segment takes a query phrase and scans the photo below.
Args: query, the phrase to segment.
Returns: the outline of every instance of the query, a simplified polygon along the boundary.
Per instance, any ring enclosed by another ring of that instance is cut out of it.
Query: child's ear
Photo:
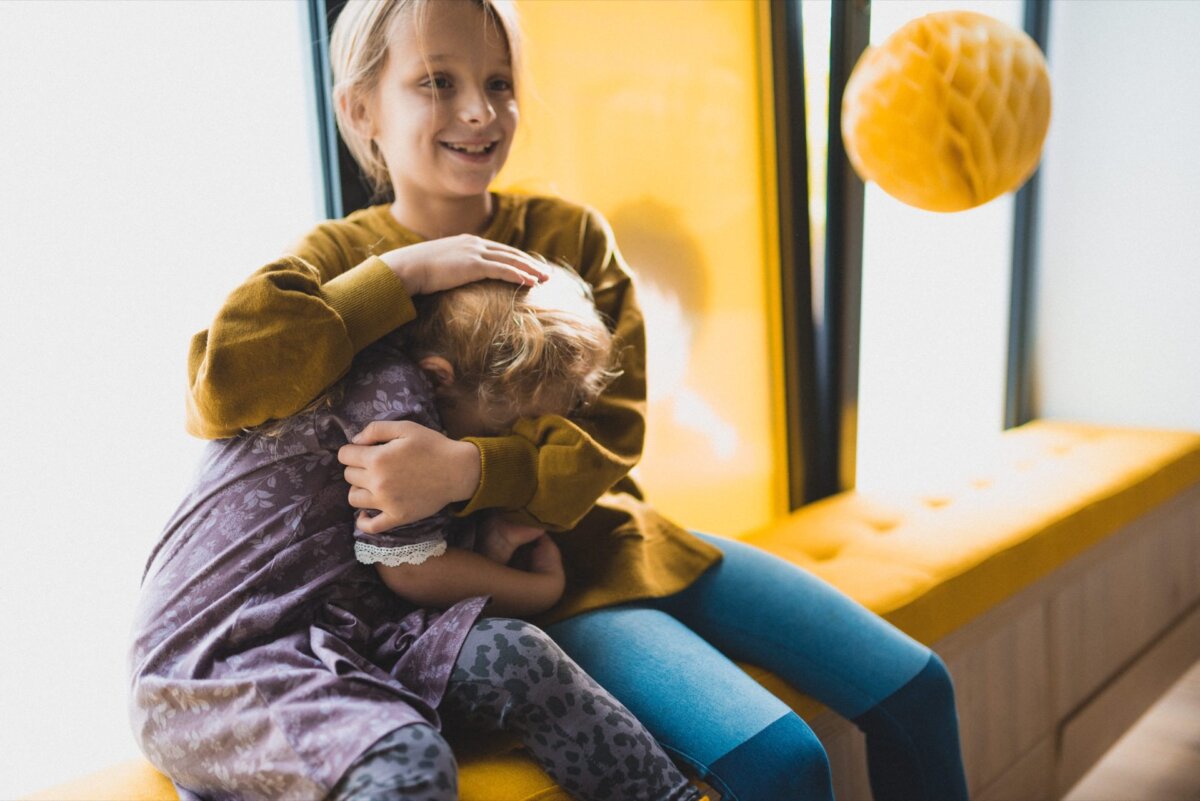
[[[419,360],[418,365],[430,378],[436,389],[444,389],[453,386],[455,382],[455,372],[451,363],[442,356],[430,355]]]
[[[335,101],[343,114],[349,121],[353,129],[361,136],[369,140],[375,137],[375,128],[371,115],[371,110],[360,93],[343,90],[337,94]]]

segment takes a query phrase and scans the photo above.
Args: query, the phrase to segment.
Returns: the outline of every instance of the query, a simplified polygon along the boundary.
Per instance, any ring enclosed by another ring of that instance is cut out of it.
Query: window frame
[[[1033,289],[1036,282],[1040,210],[1040,166],[1017,193],[1015,200],[1006,379],[1003,429],[1007,429],[1022,425],[1033,419],[1035,413],[1032,389]],[[1050,9],[1048,0],[1024,0],[1024,29],[1048,58],[1049,24]]]

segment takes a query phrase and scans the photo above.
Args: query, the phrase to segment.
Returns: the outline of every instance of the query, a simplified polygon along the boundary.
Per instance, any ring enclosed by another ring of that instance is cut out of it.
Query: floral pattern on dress
[[[431,384],[401,349],[394,333],[361,352],[332,403],[283,421],[271,436],[259,431],[209,443],[190,492],[167,524],[147,566],[132,629],[130,714],[134,733],[147,757],[174,780],[183,799],[313,799],[323,797],[360,753],[388,732],[414,721],[441,726],[436,710],[463,641],[487,599],[467,599],[444,611],[416,608],[387,589],[373,569],[356,560],[354,514],[336,451],[372,420],[411,420],[440,430]],[[470,547],[473,537],[469,524],[444,513],[369,540],[401,546],[443,537],[451,546]]]

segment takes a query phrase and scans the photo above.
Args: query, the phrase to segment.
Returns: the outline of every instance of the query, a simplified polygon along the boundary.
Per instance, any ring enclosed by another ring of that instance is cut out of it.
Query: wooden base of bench
[[[955,679],[964,754],[972,796],[980,801],[1059,799],[1095,764],[1109,747],[1200,657],[1200,487],[1193,487],[1129,524],[1104,541],[934,645]],[[863,736],[855,727],[826,709],[808,720],[830,754],[838,800],[870,799]]]

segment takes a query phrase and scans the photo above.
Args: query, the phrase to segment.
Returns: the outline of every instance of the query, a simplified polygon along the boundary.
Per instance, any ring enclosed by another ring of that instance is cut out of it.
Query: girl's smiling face
[[[507,41],[499,22],[475,2],[463,1],[426,3],[419,16],[410,11],[398,21],[388,50],[388,61],[370,106],[370,133],[386,160],[398,203],[419,203],[433,199],[456,199],[484,195],[505,162],[518,121],[513,72]]]

